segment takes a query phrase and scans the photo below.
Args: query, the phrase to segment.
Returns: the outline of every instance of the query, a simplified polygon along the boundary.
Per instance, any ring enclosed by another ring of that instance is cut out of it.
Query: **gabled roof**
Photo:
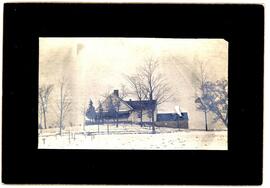
[[[175,121],[184,120],[188,120],[188,116],[187,112],[183,112],[182,111],[181,116],[179,114],[175,113],[161,113],[157,114],[157,121]]]
[[[107,104],[108,104],[110,99],[114,101],[115,103],[115,101],[119,101],[120,103],[120,107],[119,111],[128,111],[132,110],[132,107],[125,101],[118,96],[113,93],[111,94],[105,98],[105,99],[102,103],[103,111],[106,111],[104,112],[108,111],[107,107],[108,108]],[[99,110],[97,106],[97,110],[96,108],[97,112]]]
[[[138,110],[153,110],[155,109],[157,104],[156,105],[156,100],[148,100],[136,101],[128,100],[130,101],[125,101],[122,99],[114,92],[107,97],[105,99],[102,103],[103,112],[107,112],[108,110],[108,105],[106,104],[109,104],[109,100],[118,101],[120,102],[120,105],[119,112],[124,112],[133,110],[137,111]],[[99,110],[97,106],[96,112],[97,111]]]
[[[125,105],[129,108],[132,109],[132,107],[125,101],[118,96],[116,96],[118,98],[120,102],[123,102],[121,103]],[[115,95],[113,93],[114,97]]]
[[[156,107],[156,100],[143,100],[141,101],[125,101],[127,104],[133,108],[133,110],[142,110],[140,109],[145,110],[154,110]]]

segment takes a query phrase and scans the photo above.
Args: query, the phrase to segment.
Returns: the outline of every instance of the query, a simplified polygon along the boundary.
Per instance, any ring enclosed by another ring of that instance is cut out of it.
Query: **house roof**
[[[132,109],[132,107],[125,101],[119,97],[117,96],[119,100],[129,108]],[[121,109],[120,110],[121,112]]]
[[[109,100],[112,100],[114,104],[117,101],[121,102],[118,104],[120,105],[119,108],[120,113],[122,111],[128,111],[132,110],[132,107],[125,101],[118,96],[113,93],[111,94],[110,95],[106,97],[104,101],[102,101],[102,107],[104,112],[108,111],[108,108]],[[96,111],[99,111],[99,109],[97,106]]]
[[[141,101],[125,101],[127,104],[133,108],[133,110],[142,110],[140,109],[147,110],[152,110],[156,108],[156,100],[143,100]]]
[[[175,121],[184,120],[188,120],[188,116],[187,112],[183,112],[182,111],[181,116],[179,114],[175,113],[163,113],[157,114],[157,121]]]
[[[141,110],[139,109],[148,110],[153,110],[155,109],[157,104],[156,100],[140,100],[142,101],[137,100],[136,102],[136,100],[132,101],[134,100],[125,101],[118,96],[118,93],[116,89],[113,93],[106,97],[106,98],[102,103],[103,112],[107,112],[108,110],[108,105],[111,99],[114,102],[119,101],[119,112],[126,112],[132,110]],[[98,111],[99,110],[97,106],[96,111]]]

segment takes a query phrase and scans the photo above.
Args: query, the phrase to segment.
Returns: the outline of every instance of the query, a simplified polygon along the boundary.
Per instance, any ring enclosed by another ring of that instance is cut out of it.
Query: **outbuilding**
[[[181,112],[180,114],[176,113],[158,113],[157,116],[157,121],[155,123],[156,126],[162,127],[179,128],[188,129],[188,113],[186,112]]]

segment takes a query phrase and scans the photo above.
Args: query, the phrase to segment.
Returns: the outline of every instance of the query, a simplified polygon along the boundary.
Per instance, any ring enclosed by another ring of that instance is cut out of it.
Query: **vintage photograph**
[[[107,149],[112,150],[116,149],[133,150],[228,150],[228,127],[228,43],[225,39],[137,38],[103,38],[99,37],[79,38],[45,38],[39,38],[39,73],[38,134],[38,149]]]

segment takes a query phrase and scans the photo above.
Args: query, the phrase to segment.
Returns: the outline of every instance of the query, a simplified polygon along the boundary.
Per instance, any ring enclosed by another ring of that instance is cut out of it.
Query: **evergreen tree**
[[[91,122],[95,122],[94,121],[96,117],[95,106],[94,108],[93,103],[91,99],[90,98],[89,106],[86,112],[86,115],[88,119],[90,119]]]

